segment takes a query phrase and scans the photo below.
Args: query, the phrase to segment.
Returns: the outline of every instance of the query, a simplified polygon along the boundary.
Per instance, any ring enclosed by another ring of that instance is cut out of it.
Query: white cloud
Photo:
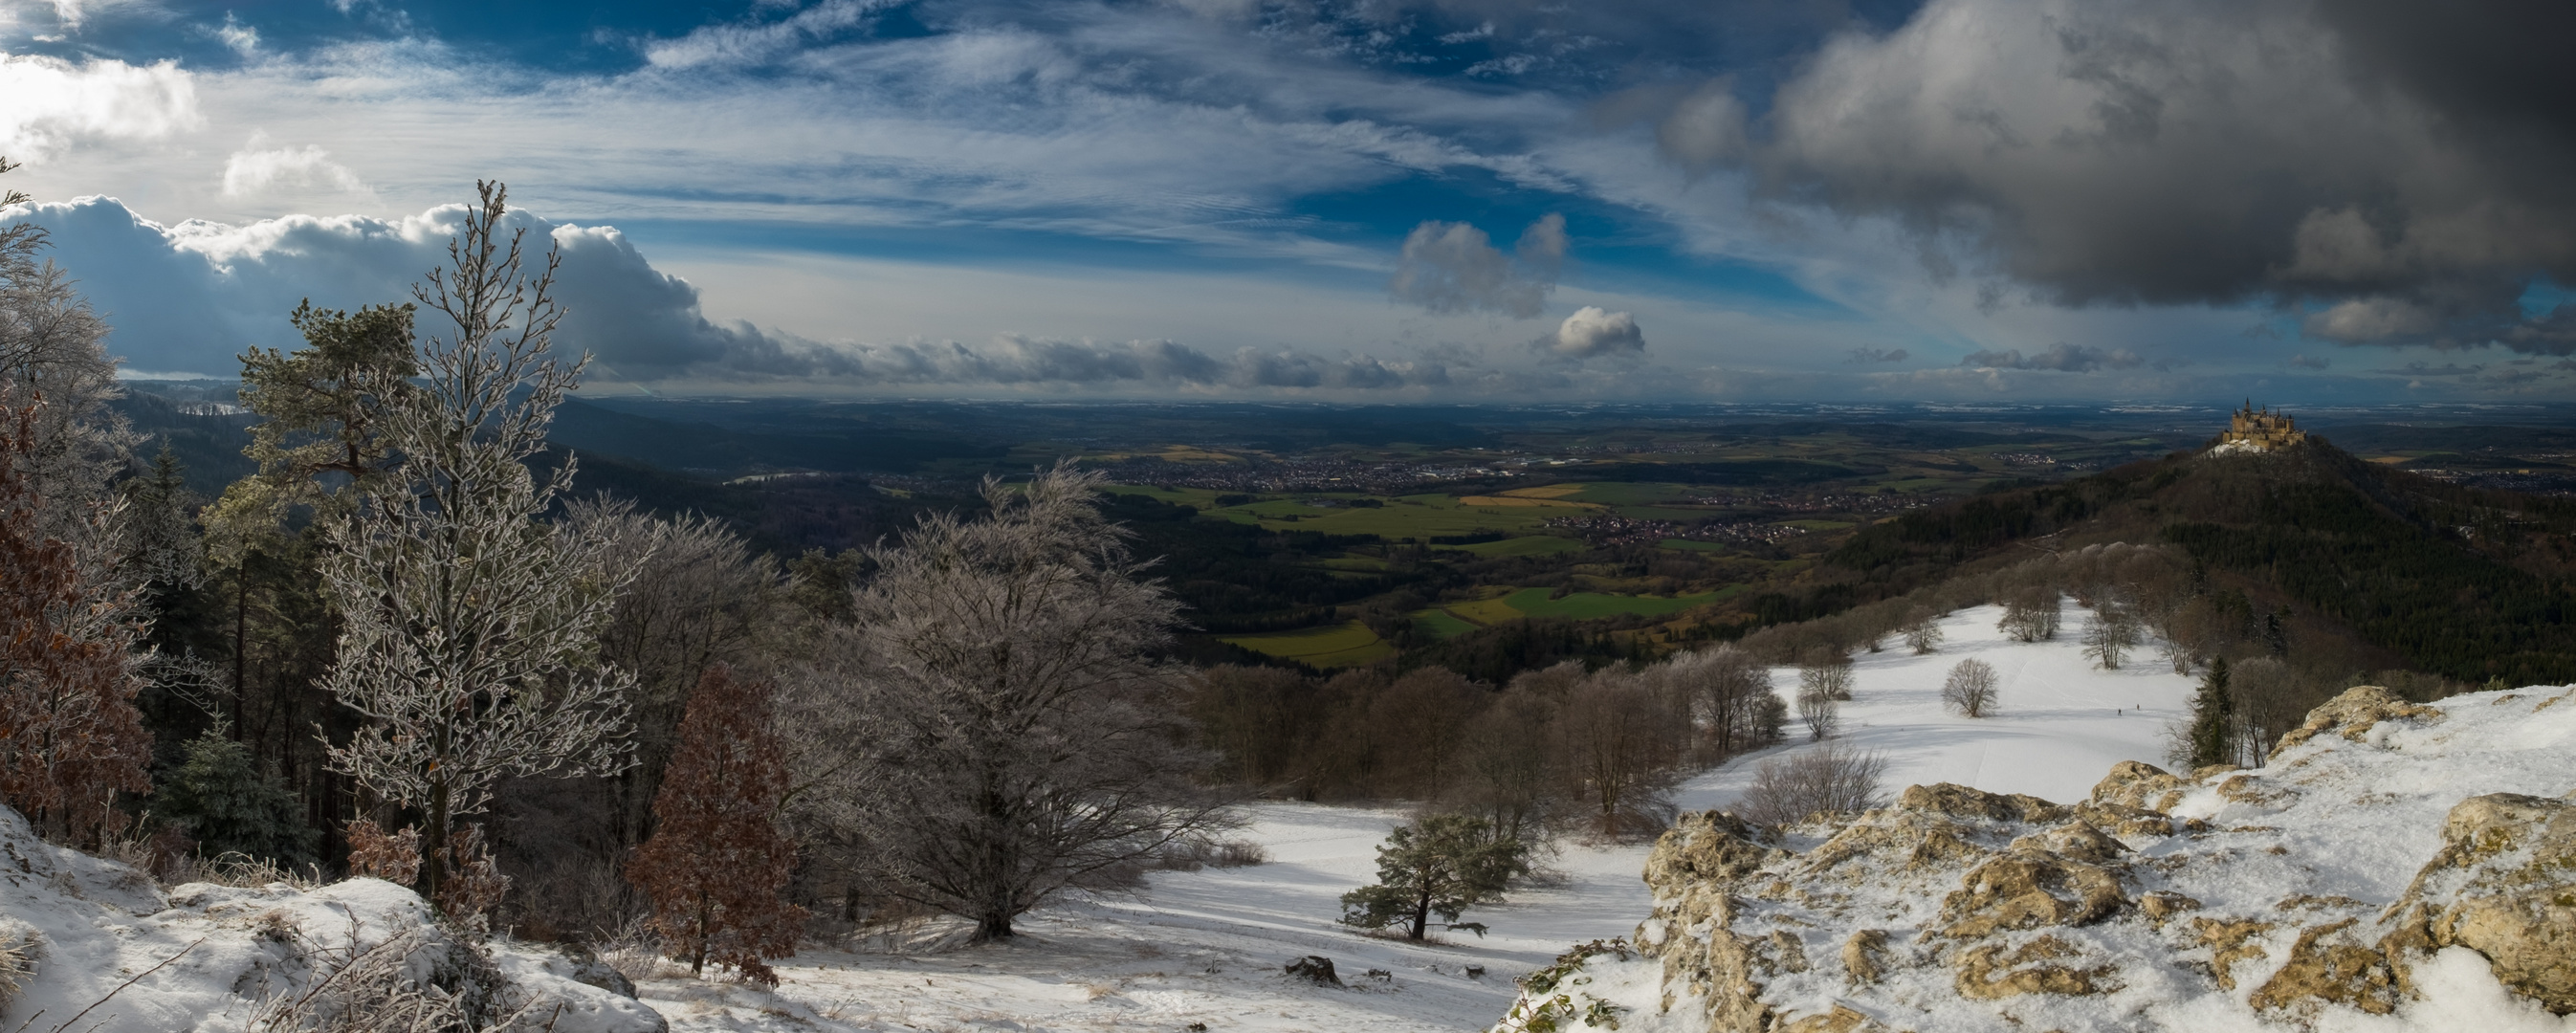
[[[1629,312],[1608,312],[1596,306],[1584,306],[1566,318],[1555,333],[1541,342],[1545,349],[1558,356],[1577,359],[1605,356],[1634,356],[1644,353],[1645,343],[1642,331]]]
[[[645,47],[646,60],[656,67],[670,69],[749,66],[766,62],[860,24],[869,14],[888,5],[888,0],[827,0],[775,22],[750,21],[701,27],[678,39],[653,41]],[[794,0],[783,4],[764,2],[759,7],[793,6]]]
[[[241,23],[233,12],[227,11],[223,25],[215,30],[219,40],[241,57],[248,58],[255,56],[260,48],[260,36],[256,28]]]
[[[87,140],[140,140],[164,137],[192,128],[201,121],[192,76],[170,61],[138,66],[111,59],[95,59],[79,65],[50,56],[0,54],[0,152],[15,158],[42,160]]]
[[[318,194],[373,194],[356,172],[329,158],[329,153],[317,145],[283,148],[262,148],[266,135],[255,133],[246,147],[228,156],[222,178],[222,192],[226,197],[241,198],[288,192],[300,197]]]

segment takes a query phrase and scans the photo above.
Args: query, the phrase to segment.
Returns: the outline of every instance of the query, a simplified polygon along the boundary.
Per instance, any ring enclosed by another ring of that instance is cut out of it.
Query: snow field
[[[1375,849],[1404,810],[1273,803],[1253,806],[1246,836],[1267,848],[1271,863],[1246,868],[1156,873],[1138,898],[1056,904],[1025,917],[1017,944],[901,954],[811,950],[776,966],[783,982],[775,994],[724,982],[668,978],[643,981],[642,993],[680,1031],[820,1029],[829,1031],[1158,1030],[1345,1031],[1460,1031],[1485,1029],[1511,1007],[1515,978],[1543,966],[1576,942],[1630,935],[1653,904],[1639,875],[1650,844],[1565,845],[1544,863],[1567,876],[1562,884],[1519,890],[1504,904],[1469,911],[1490,933],[1443,933],[1443,945],[1366,937],[1337,923],[1339,894],[1375,880]],[[2121,671],[2096,670],[2073,639],[2084,613],[2071,607],[2059,640],[2023,645],[1994,630],[2002,609],[1980,606],[1942,619],[1946,640],[1934,654],[1918,656],[1899,648],[1856,657],[1854,699],[1841,705],[1841,741],[1888,757],[1887,790],[1940,780],[2068,802],[2079,799],[2119,760],[2162,762],[2166,725],[2183,719],[2195,684],[2144,649]],[[1727,806],[1742,793],[1761,761],[1814,746],[1793,721],[1791,741],[1691,779],[1676,796],[1686,810]],[[2000,707],[1991,717],[1970,720],[1943,712],[1937,692],[1951,665],[1972,655],[1996,666]],[[1305,953],[1332,957],[1346,988],[1312,987],[1284,978],[1282,965]],[[1795,696],[1796,669],[1772,672],[1784,700]],[[1364,976],[1370,968],[1391,973],[1385,983]],[[1481,980],[1464,975],[1468,964],[1486,968]],[[1661,1028],[1640,1014],[1633,1028]]]

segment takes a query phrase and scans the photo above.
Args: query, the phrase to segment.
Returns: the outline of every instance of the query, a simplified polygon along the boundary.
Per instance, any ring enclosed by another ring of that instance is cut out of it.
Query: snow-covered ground
[[[643,995],[681,1030],[1180,1030],[1343,1031],[1482,1030],[1502,1015],[1514,998],[1512,981],[1580,941],[1629,935],[1652,905],[1639,875],[1648,845],[1567,846],[1548,863],[1568,876],[1563,885],[1518,891],[1508,903],[1466,915],[1491,927],[1484,939],[1461,931],[1432,946],[1367,937],[1334,923],[1339,894],[1373,880],[1375,848],[1405,814],[1399,810],[1266,803],[1254,808],[1248,836],[1268,848],[1273,861],[1256,867],[1156,874],[1138,899],[1062,904],[1026,917],[1018,943],[965,949],[866,953],[811,951],[777,965],[783,984],[772,994],[725,982],[669,978],[644,980]],[[1842,707],[1843,741],[1889,757],[1888,787],[1944,781],[2065,801],[2080,799],[2118,760],[2162,761],[2166,725],[2182,718],[2193,685],[2143,649],[2122,672],[2094,670],[2072,638],[2083,613],[2070,608],[2068,633],[2052,643],[2012,643],[1995,630],[1999,608],[1964,610],[1941,621],[1947,639],[1933,655],[1916,656],[1899,649],[1857,657],[1854,699]],[[2002,681],[1996,715],[1972,720],[1943,713],[1937,693],[1952,664],[1970,656],[1994,665]],[[1694,778],[1678,794],[1685,809],[1723,807],[1741,792],[1762,760],[1812,747],[1793,724],[1793,742]],[[1307,953],[1333,958],[1347,988],[1313,987],[1283,977],[1282,965]],[[1796,689],[1795,669],[1774,672],[1784,698]]]

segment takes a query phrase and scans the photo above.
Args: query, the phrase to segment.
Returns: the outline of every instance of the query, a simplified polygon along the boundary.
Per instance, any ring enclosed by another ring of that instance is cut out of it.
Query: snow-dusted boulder
[[[18,813],[0,806],[0,951],[15,946],[25,960],[11,993],[0,994],[0,1029],[46,1031],[66,1024],[83,1031],[153,1033],[239,1031],[252,1021],[262,1002],[302,993],[338,963],[375,951],[409,981],[490,997],[494,1015],[520,1004],[562,1020],[553,1028],[564,1033],[657,1033],[667,1027],[659,1015],[639,1002],[565,977],[570,962],[551,961],[540,952],[503,946],[488,961],[441,930],[420,897],[405,887],[374,879],[353,879],[305,891],[280,882],[250,889],[192,882],[161,893],[148,877],[128,866],[42,842]]]
[[[2576,1030],[2576,889],[2576,688],[2474,693],[2424,707],[2365,686],[2322,706],[2257,769],[2209,768],[2184,777],[2132,762],[2115,767],[2087,800],[2069,805],[1948,785],[1908,787],[1896,804],[1833,825],[1768,832],[1719,813],[1687,814],[1657,845],[1644,872],[1657,903],[1631,944],[1591,945],[1535,976],[1499,1031],[1603,1029],[1732,1033],[1991,1030],[2478,1029],[2482,1033]]]

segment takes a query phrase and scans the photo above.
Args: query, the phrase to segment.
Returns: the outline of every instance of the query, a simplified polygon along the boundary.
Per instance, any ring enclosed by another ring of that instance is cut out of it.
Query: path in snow
[[[1628,935],[1651,907],[1639,874],[1648,845],[1567,846],[1549,864],[1568,875],[1564,885],[1516,891],[1510,902],[1466,915],[1491,927],[1487,937],[1449,933],[1447,944],[1412,944],[1366,937],[1334,923],[1340,894],[1374,879],[1374,850],[1404,811],[1280,803],[1256,805],[1247,835],[1270,850],[1271,864],[1153,875],[1142,898],[1056,905],[1026,917],[1016,943],[906,955],[811,951],[777,966],[784,983],[775,994],[683,978],[646,980],[644,997],[672,1019],[674,1030],[1154,1030],[1343,1031],[1480,1031],[1500,1016],[1514,998],[1513,980],[1583,940]],[[2093,670],[2073,639],[2080,609],[2059,641],[2022,645],[1995,631],[2001,609],[1983,606],[1946,617],[1940,651],[1921,657],[1898,650],[1856,658],[1854,700],[1842,706],[1843,742],[1888,756],[1888,789],[1940,780],[2068,802],[2084,797],[2114,762],[2133,759],[2161,764],[2166,726],[2183,718],[2193,685],[2144,649],[2126,671]],[[1951,665],[1970,656],[1994,664],[2001,680],[1997,715],[1973,721],[1944,713],[1937,692]],[[1677,794],[1686,809],[1723,807],[1739,795],[1763,760],[1812,747],[1793,724],[1793,742],[1693,778]],[[1332,957],[1348,989],[1305,987],[1281,976],[1281,965],[1304,953]],[[1795,692],[1796,670],[1773,672],[1784,698]],[[1384,983],[1363,976],[1372,967],[1391,973]],[[1481,980],[1464,975],[1467,965],[1485,966]]]

